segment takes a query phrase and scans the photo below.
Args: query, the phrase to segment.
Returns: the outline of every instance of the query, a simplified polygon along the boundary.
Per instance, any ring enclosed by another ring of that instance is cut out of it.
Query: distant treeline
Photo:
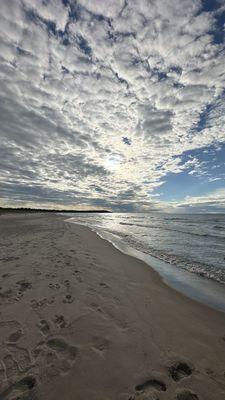
[[[40,213],[38,212],[45,213],[110,213],[110,211],[106,210],[68,210],[60,209],[62,210],[48,209],[42,209],[28,208],[24,207],[18,208],[0,207],[0,213],[6,212],[23,213]]]

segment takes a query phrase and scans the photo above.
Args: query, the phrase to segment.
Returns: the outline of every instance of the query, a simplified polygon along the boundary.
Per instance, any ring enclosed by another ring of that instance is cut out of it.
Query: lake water
[[[207,291],[206,296],[208,299],[214,292],[214,296],[224,297],[224,310],[225,308],[225,214],[197,214],[193,215],[187,214],[131,213],[78,214],[70,214],[70,221],[88,226],[102,237],[110,241],[121,250],[142,259],[151,265],[173,286],[185,293],[185,287],[187,287],[186,292],[193,297],[201,300],[202,292]],[[214,285],[209,282],[217,282],[221,284]],[[222,300],[214,300],[220,304]],[[197,293],[189,293],[193,291]]]

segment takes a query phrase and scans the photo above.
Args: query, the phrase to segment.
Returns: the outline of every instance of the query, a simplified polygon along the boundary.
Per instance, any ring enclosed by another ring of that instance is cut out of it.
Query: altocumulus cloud
[[[195,0],[22,0],[2,0],[0,15],[0,74],[1,82],[0,99],[1,139],[0,148],[1,184],[1,204],[23,204],[39,206],[66,206],[85,205],[89,207],[106,207],[115,210],[148,210],[166,208],[166,204],[158,200],[153,192],[162,185],[168,174],[193,169],[193,173],[202,166],[199,160],[182,161],[182,153],[211,146],[217,146],[225,141],[225,113],[224,32],[223,20],[225,12],[224,1],[217,0],[212,8],[206,5],[210,2]],[[222,201],[225,192],[218,192],[207,199],[214,204]],[[208,202],[204,199],[192,198],[195,206]],[[191,199],[186,199],[177,205],[190,207]]]

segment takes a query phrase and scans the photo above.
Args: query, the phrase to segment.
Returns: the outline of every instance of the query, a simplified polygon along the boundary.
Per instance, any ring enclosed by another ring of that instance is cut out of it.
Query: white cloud
[[[191,209],[196,210],[196,208],[203,209],[208,211],[212,210],[218,211],[218,209],[222,210],[225,209],[225,189],[219,189],[205,195],[203,196],[187,196],[183,201],[178,203],[174,202],[173,204],[176,208],[177,206],[186,209]]]
[[[186,170],[195,175],[204,174],[204,166],[196,159],[183,164],[181,153],[225,141],[224,118],[224,53],[222,45],[212,42],[216,16],[215,12],[198,13],[201,7],[201,0],[155,0],[150,3],[146,0],[118,1],[107,0],[70,2],[65,6],[62,1],[4,0],[1,6],[0,34],[1,122],[1,146],[4,157],[1,167],[1,181],[4,187],[4,196],[12,197],[40,202],[49,197],[50,201],[69,204],[72,200],[91,203],[101,196],[102,204],[119,206],[116,198],[124,204],[151,204],[150,193],[158,186],[169,172],[179,173]],[[124,144],[123,137],[129,138],[131,145]],[[203,124],[201,124],[202,113],[206,113]],[[38,188],[34,197],[32,191],[34,187]]]
[[[97,14],[102,15],[108,18],[115,18],[118,16],[124,5],[124,0],[107,0],[109,1],[101,0],[97,0],[94,2],[91,0],[80,0],[79,3],[89,11],[94,14]]]
[[[68,19],[68,9],[64,6],[62,1],[60,0],[43,1],[39,0],[23,0],[23,5],[29,10],[31,10],[38,14],[41,18],[45,19],[45,20],[54,22],[56,25],[57,29],[64,30]]]

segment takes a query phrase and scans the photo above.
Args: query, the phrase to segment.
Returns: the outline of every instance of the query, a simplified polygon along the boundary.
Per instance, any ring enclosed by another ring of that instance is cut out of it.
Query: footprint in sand
[[[179,400],[198,400],[199,398],[194,392],[190,390],[185,388],[186,389],[178,389],[176,393],[176,399]]]
[[[53,320],[57,327],[62,329],[63,328],[68,327],[69,325],[65,319],[66,318],[62,315],[55,315],[55,316]]]
[[[2,275],[2,277],[3,279],[11,276],[9,273],[6,273]]]
[[[109,288],[109,287],[106,283],[102,282],[100,282],[99,285],[105,288]]]
[[[45,306],[53,304],[55,301],[55,297],[53,296],[49,298],[45,298],[40,300],[32,299],[30,303],[31,303],[31,307],[34,309],[45,307]]]
[[[19,291],[22,292],[23,292],[27,290],[32,288],[32,283],[24,279],[25,280],[22,280],[15,283],[19,286]]]
[[[19,332],[23,333],[22,327],[20,323],[15,320],[9,320],[7,321],[1,321],[0,324],[0,334],[1,340],[8,341],[15,341],[15,340],[11,340],[9,339],[11,335],[14,335],[17,331],[21,331]],[[9,335],[9,331],[11,331],[10,336]],[[15,337],[13,338],[15,339]]]
[[[70,266],[72,264],[70,263],[72,262],[68,261],[64,263],[66,264],[64,265]]]
[[[63,359],[59,359],[55,352],[51,351],[47,351],[49,352],[45,355],[44,362],[43,373],[49,378],[51,378],[59,375],[60,374],[64,375],[64,374],[68,373],[71,368],[70,364],[67,360]]]
[[[3,383],[6,379],[5,369],[4,366],[0,360],[0,386],[2,382]]]
[[[0,298],[4,301],[2,302],[0,303],[3,304],[4,304],[5,301],[7,303],[12,302],[13,299],[12,298],[13,293],[12,289],[7,289],[4,291],[1,290],[0,294]]]
[[[77,254],[77,251],[75,250],[70,250],[71,253]]]
[[[50,327],[48,322],[46,320],[42,319],[41,321],[40,319],[39,327],[41,332],[44,336],[48,335],[50,331]]]
[[[149,379],[140,384],[135,387],[135,391],[136,393],[134,395],[130,396],[128,400],[153,400],[157,400],[159,399],[158,394],[159,396],[159,392],[165,392],[167,389],[166,384],[161,380],[162,379],[154,378],[153,377]]]
[[[190,376],[192,373],[193,369],[185,362],[177,362],[175,363],[169,367],[168,372],[169,370],[169,374],[173,380],[177,382],[186,377]]]
[[[33,270],[34,275],[39,276],[43,273],[39,270],[35,270],[37,269]]]
[[[15,300],[16,299],[18,302],[21,298],[22,296],[23,298],[23,292],[22,292],[20,290],[18,291],[17,291]]]
[[[8,350],[11,354],[13,358],[16,362],[18,366],[19,372],[20,370],[22,372],[27,371],[31,364],[31,359],[28,350],[22,347],[20,347],[14,344],[7,344],[7,348]]]
[[[138,392],[145,392],[149,390],[150,389],[155,389],[158,391],[166,391],[167,388],[165,383],[164,382],[160,380],[155,378],[150,378],[152,379],[149,379],[144,382],[143,383],[136,386],[135,389]]]
[[[108,350],[109,346],[109,341],[107,339],[95,336],[95,337],[92,338],[92,346],[93,350],[98,352],[102,353]]]
[[[51,298],[47,299],[46,303],[48,304],[46,305],[50,305],[54,303],[55,302],[55,298],[53,295]]]
[[[17,331],[11,333],[8,338],[8,342],[12,342],[13,343],[18,342],[23,335],[23,330],[21,329],[20,329],[16,330]]]
[[[33,399],[34,400],[36,399],[35,392],[36,381],[35,377],[31,376],[27,376],[25,377],[19,381],[13,384],[9,387],[2,393],[1,392],[0,399],[3,400],[29,400]]]
[[[49,273],[45,274],[45,277],[50,278],[51,277],[52,278],[56,278],[57,276],[57,274],[55,273]]]
[[[42,382],[50,379],[56,376],[63,375],[67,374],[70,370],[76,358],[78,352],[76,347],[69,344],[61,338],[54,337],[46,341],[41,341],[33,351],[33,354],[36,360],[36,365],[39,369],[39,373],[40,381]]]
[[[210,368],[205,368],[205,370],[206,374],[211,376],[215,375],[214,371]]]
[[[66,303],[70,304],[74,302],[75,298],[71,295],[68,294],[64,297],[63,302],[64,303]]]
[[[46,342],[46,344],[51,350],[55,351],[57,355],[61,358],[67,359],[69,361],[74,362],[77,356],[78,352],[78,348],[69,344],[61,338],[57,337],[53,337]]]
[[[14,359],[10,353],[3,358],[3,364],[5,368],[7,380],[10,382],[14,382],[17,378],[19,373],[18,365],[16,361]]]
[[[82,281],[82,279],[80,275],[80,271],[78,270],[74,270],[73,272],[73,276],[74,274],[76,276],[76,280],[81,283]]]
[[[60,290],[60,284],[58,283],[52,283],[50,282],[48,286],[49,286],[49,288],[58,290],[59,288]]]
[[[73,274],[79,274],[81,272],[79,270],[75,270],[74,269]]]

